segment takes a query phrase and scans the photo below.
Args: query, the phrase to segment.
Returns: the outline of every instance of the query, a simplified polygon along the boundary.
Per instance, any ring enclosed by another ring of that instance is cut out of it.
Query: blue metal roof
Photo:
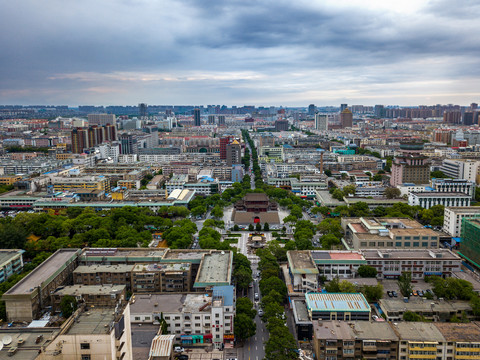
[[[224,306],[233,306],[234,292],[234,286],[230,285],[227,285],[223,286],[215,286],[212,288],[213,292],[213,296],[223,296],[224,302]]]

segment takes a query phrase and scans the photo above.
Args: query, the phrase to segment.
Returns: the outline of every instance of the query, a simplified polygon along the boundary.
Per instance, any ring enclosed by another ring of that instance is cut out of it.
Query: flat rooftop
[[[364,257],[361,253],[353,251],[339,251],[317,250],[311,251],[311,255],[315,263],[329,262],[340,261],[365,261]]]
[[[366,340],[387,340],[394,341],[398,340],[398,336],[395,333],[391,326],[388,322],[381,322],[359,321],[352,321],[350,324],[354,334],[355,334],[355,338]]]
[[[47,346],[51,341],[50,339],[57,336],[60,328],[44,328],[40,329],[18,328],[10,328],[7,330],[0,330],[0,339],[2,339],[6,336],[10,336],[12,340],[10,347],[18,346],[17,347],[18,349],[14,356],[8,356],[8,348],[4,347],[2,351],[0,351],[0,359],[3,360],[11,359],[28,360],[38,359],[39,351],[43,346]],[[17,346],[19,339],[21,339],[25,342],[21,345]],[[36,343],[37,337],[41,337],[39,343]]]
[[[36,287],[40,286],[45,282],[50,279],[53,275],[61,270],[61,268],[75,260],[80,251],[79,249],[62,249],[58,250],[19,282],[8,291],[4,295],[14,295],[29,294],[33,292]]]
[[[354,335],[350,326],[348,322],[344,321],[313,321],[314,338],[318,339],[327,340],[347,340],[354,339]]]
[[[471,207],[448,207],[444,208],[447,209],[457,214],[466,214],[479,213],[480,215],[480,207],[473,206]]]
[[[429,191],[425,192],[413,192],[410,194],[422,197],[464,197],[471,198],[471,196],[462,192],[442,192]]]
[[[305,293],[307,308],[312,311],[329,312],[347,311],[345,312],[370,312],[371,310],[369,305],[364,296],[360,293]]]
[[[55,291],[53,295],[65,296],[68,295],[74,296],[87,295],[108,295],[108,294],[112,295],[116,294],[121,293],[126,290],[126,285],[73,285],[71,286],[66,286]]]
[[[219,285],[230,285],[231,279],[232,265],[233,257],[231,251],[211,251],[210,253],[204,255],[195,280],[194,288]]]
[[[137,314],[143,314],[162,313],[160,312],[168,313],[181,312],[187,295],[185,294],[180,294],[135,294],[133,298],[130,303],[130,310],[132,315]]]
[[[167,249],[163,258],[165,260],[201,260],[204,255],[209,253],[212,250],[202,250],[182,249]]]
[[[477,323],[450,323],[436,322],[435,325],[445,338],[448,342],[480,342],[480,328]]]
[[[85,257],[104,257],[111,258],[115,257],[122,258],[133,258],[131,259],[140,258],[162,258],[166,251],[161,249],[139,248],[85,248],[80,256]]]
[[[401,340],[412,341],[422,341],[433,342],[445,342],[446,340],[441,332],[437,328],[434,323],[420,322],[399,322],[393,324],[394,329]]]
[[[295,319],[295,323],[309,323],[311,322],[305,300],[303,299],[292,299],[292,304],[294,317]]]
[[[459,256],[448,249],[417,249],[413,250],[393,249],[383,249],[379,250],[375,249],[363,249],[362,252],[367,260],[378,259],[425,259],[429,260],[433,259],[462,260]]]
[[[71,327],[68,330],[66,334],[71,335],[82,335],[109,334],[111,327],[112,323],[115,319],[114,310],[113,308],[92,308],[84,312],[79,315],[76,321],[73,322]]]
[[[189,271],[191,264],[189,263],[169,263],[165,264],[138,264],[134,265],[133,270],[135,272],[141,272],[146,271],[153,272],[157,271],[162,272],[166,271],[171,272],[180,272]]]
[[[122,273],[131,272],[134,266],[134,265],[119,264],[111,265],[99,265],[96,264],[92,265],[80,265],[74,270],[74,274],[91,273]]]
[[[310,251],[288,251],[287,254],[288,262],[290,270],[295,274],[317,274],[319,273],[311,255]]]
[[[408,303],[406,303],[401,299],[380,299],[379,302],[380,307],[386,312],[400,312],[409,311],[426,313],[439,312],[455,312],[464,310],[468,312],[471,308],[469,301],[453,300],[448,301],[444,300],[425,300],[411,297]]]
[[[13,249],[11,250],[0,250],[0,264],[2,264],[8,262],[14,257],[24,252],[24,250]]]

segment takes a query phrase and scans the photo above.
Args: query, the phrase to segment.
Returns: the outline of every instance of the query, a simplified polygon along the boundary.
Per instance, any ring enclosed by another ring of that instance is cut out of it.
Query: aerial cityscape
[[[0,359],[37,360],[463,360],[480,358],[480,91],[478,40],[480,5],[468,0],[403,1],[398,4],[368,0],[292,2],[263,0],[258,2],[227,0],[221,2],[126,0],[67,2],[22,0],[0,4],[0,300]]]

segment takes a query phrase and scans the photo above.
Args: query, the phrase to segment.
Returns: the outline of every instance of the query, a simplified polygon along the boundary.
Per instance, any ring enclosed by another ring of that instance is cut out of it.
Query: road
[[[239,349],[239,352],[242,352],[243,360],[260,360],[264,358],[265,354],[265,343],[268,339],[269,334],[261,318],[257,315],[254,320],[256,324],[256,334],[245,342],[243,349]],[[254,283],[253,288],[249,288],[249,293],[248,295],[250,299],[254,303],[257,310],[257,312],[260,307],[260,303],[261,297],[259,288],[258,283],[260,279],[254,279]],[[258,257],[254,255],[250,255],[249,258],[254,257],[255,262],[252,262],[252,271],[254,275],[258,272]],[[254,296],[255,292],[259,294],[259,300],[255,302]]]

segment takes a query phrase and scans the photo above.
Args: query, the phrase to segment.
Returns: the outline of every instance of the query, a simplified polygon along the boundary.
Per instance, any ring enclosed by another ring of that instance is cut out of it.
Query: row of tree
[[[278,253],[274,254],[271,250],[275,248],[275,245],[270,245],[266,248],[257,250],[257,254],[260,258],[259,267],[261,274],[261,278],[259,286],[262,296],[261,306],[262,306],[264,313],[262,320],[266,323],[266,327],[270,335],[268,340],[265,344],[265,359],[270,360],[292,360],[298,358],[296,342],[294,337],[290,332],[286,324],[286,317],[283,306],[287,295],[287,289],[284,281],[280,280],[280,267],[277,260]]]

